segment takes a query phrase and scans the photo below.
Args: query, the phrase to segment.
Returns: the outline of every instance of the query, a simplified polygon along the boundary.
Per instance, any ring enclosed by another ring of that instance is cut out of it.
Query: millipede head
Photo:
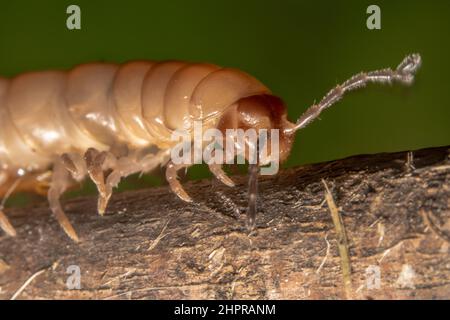
[[[291,151],[294,137],[290,130],[296,125],[287,120],[287,109],[284,102],[277,96],[266,94],[262,94],[242,98],[221,117],[218,128],[225,133],[226,129],[241,129],[245,132],[250,129],[254,129],[260,138],[263,132],[267,134],[263,143],[267,153],[263,156],[259,154],[258,164],[265,165],[275,158],[273,152],[277,152],[277,159],[281,162],[287,159]],[[245,158],[249,161],[251,157],[250,148],[245,148]],[[277,134],[279,139],[271,139],[272,134]],[[272,142],[277,142],[278,147],[272,146]],[[261,148],[261,143],[258,148]]]

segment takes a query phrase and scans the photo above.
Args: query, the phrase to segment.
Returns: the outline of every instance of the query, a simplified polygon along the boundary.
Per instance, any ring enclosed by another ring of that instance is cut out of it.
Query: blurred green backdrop
[[[83,62],[98,61],[122,62],[133,59],[208,61],[220,65],[239,68],[257,77],[287,102],[291,120],[295,119],[310,105],[321,98],[333,86],[359,71],[396,66],[407,53],[418,52],[422,54],[423,64],[414,86],[407,88],[399,86],[389,87],[372,86],[349,96],[322,115],[322,121],[317,121],[298,134],[293,152],[286,165],[290,166],[336,159],[357,154],[406,150],[450,144],[450,39],[450,1],[361,1],[237,0],[192,1],[182,0],[158,1],[88,1],[0,1],[0,75],[9,77],[25,71],[48,69],[66,69]],[[366,26],[367,8],[371,3],[381,7],[382,30],[368,30]],[[66,25],[66,9],[72,3],[81,7],[81,30],[67,30]],[[158,179],[129,180],[125,187],[140,187],[144,184],[156,183]],[[188,175],[194,178],[209,176],[204,169],[193,168]]]

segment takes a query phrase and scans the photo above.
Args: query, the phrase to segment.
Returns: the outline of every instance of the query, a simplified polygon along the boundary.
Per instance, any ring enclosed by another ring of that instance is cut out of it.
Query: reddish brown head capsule
[[[278,131],[279,137],[277,152],[279,152],[278,158],[280,162],[284,162],[290,154],[294,138],[291,130],[296,126],[287,120],[287,109],[284,103],[280,98],[273,95],[265,94],[260,94],[243,98],[237,101],[236,104],[228,109],[221,118],[217,128],[225,133],[227,129],[241,129],[245,131],[254,128],[259,135],[261,130],[265,130],[270,135],[273,129]],[[268,151],[269,157],[272,149],[270,144],[271,140],[269,136],[266,147]],[[248,152],[245,159],[249,160]]]

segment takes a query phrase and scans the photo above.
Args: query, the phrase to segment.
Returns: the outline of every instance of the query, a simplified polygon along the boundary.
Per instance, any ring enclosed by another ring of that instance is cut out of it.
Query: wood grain
[[[234,177],[238,187],[227,188],[213,181],[195,181],[186,184],[186,189],[197,202],[193,205],[184,204],[164,187],[114,194],[105,217],[96,215],[96,200],[93,196],[66,201],[64,207],[83,241],[79,245],[71,242],[53,219],[45,204],[31,208],[6,210],[18,234],[15,238],[0,234],[0,299],[10,299],[35,273],[40,272],[16,295],[17,299],[340,299],[346,298],[336,233],[325,196],[324,180],[329,188],[345,227],[351,266],[351,299],[450,299],[450,159],[448,146],[414,151],[411,163],[406,152],[358,156],[336,161],[283,170],[277,176],[263,177],[260,181],[260,212],[257,218],[257,231],[249,236],[245,227],[245,214],[239,215],[236,209],[246,207],[246,177]],[[81,288],[70,290],[66,285],[68,278],[67,268],[72,265],[79,266],[81,274]]]

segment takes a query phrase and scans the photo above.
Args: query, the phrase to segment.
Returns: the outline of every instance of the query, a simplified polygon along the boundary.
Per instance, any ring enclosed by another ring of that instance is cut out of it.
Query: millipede
[[[59,198],[67,189],[88,177],[94,182],[99,192],[97,208],[99,214],[103,216],[113,190],[123,178],[135,173],[148,173],[160,166],[165,166],[166,179],[174,193],[184,201],[193,202],[177,178],[177,172],[190,166],[172,162],[170,155],[175,143],[171,138],[172,131],[182,129],[191,133],[194,121],[200,121],[204,129],[214,128],[223,132],[227,129],[279,130],[279,161],[284,161],[289,156],[296,133],[317,118],[322,111],[339,101],[347,92],[364,87],[369,83],[389,84],[397,82],[407,85],[411,84],[421,64],[420,54],[410,54],[394,69],[384,69],[357,74],[328,92],[320,102],[309,107],[295,123],[287,119],[287,109],[282,99],[273,94],[264,84],[243,71],[205,63],[135,61],[120,65],[109,63],[92,63],[79,65],[68,71],[45,71],[24,73],[9,79],[0,77],[0,195],[6,199],[12,192],[29,191],[47,195],[51,211],[68,236],[75,241],[79,241],[79,237],[63,210]],[[247,215],[248,224],[252,229],[255,224],[257,193],[257,178],[260,167],[266,163],[249,164],[249,195]],[[228,186],[235,186],[220,164],[210,163],[208,168],[216,178]],[[0,214],[0,228],[10,236],[17,234],[1,206]],[[236,148],[244,147],[236,142]]]

